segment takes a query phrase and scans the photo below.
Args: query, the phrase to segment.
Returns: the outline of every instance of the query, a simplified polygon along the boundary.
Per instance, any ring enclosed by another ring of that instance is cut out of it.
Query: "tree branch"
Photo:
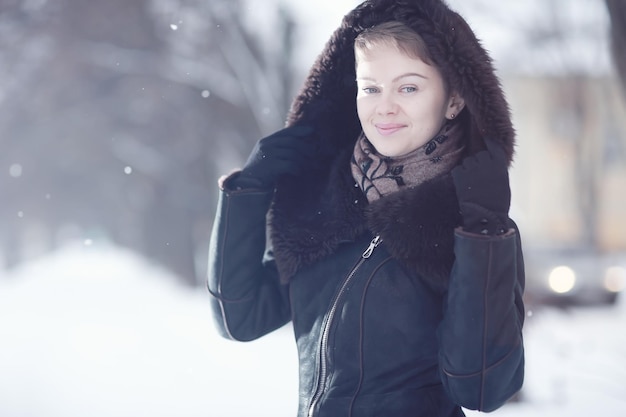
[[[623,93],[626,97],[626,48],[624,47],[626,44],[626,2],[623,0],[605,0],[607,8],[609,12],[611,28],[610,27],[611,50],[613,61],[621,81]]]

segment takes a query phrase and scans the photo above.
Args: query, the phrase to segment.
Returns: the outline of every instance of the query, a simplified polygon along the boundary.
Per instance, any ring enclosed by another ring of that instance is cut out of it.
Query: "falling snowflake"
[[[9,175],[14,178],[16,178],[21,177],[23,170],[22,166],[20,164],[14,163],[16,164],[12,164],[9,169]]]

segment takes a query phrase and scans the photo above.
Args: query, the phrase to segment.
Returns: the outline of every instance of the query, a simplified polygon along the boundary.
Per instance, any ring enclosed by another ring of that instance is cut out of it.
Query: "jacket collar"
[[[300,268],[314,263],[333,253],[341,243],[352,241],[365,233],[380,235],[388,252],[407,267],[429,281],[435,289],[445,287],[453,262],[454,229],[460,225],[461,219],[453,183],[450,175],[441,176],[415,187],[393,193],[370,204],[354,181],[349,168],[350,153],[345,152],[335,159],[327,181],[319,182],[319,177],[311,175],[306,183],[301,183],[293,178],[282,185],[291,192],[277,193],[272,208],[270,220],[272,247],[282,282],[288,282]]]

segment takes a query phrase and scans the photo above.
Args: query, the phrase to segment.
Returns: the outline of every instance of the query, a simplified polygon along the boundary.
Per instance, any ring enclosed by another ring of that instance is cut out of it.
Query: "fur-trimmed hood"
[[[274,254],[282,279],[287,281],[302,267],[331,254],[342,241],[351,240],[368,230],[381,235],[392,255],[418,270],[421,275],[429,275],[436,279],[444,279],[452,264],[453,229],[461,223],[452,179],[447,175],[417,187],[388,196],[370,205],[352,179],[349,167],[349,160],[356,140],[361,130],[357,114],[355,97],[357,92],[353,44],[356,36],[365,29],[390,20],[400,21],[419,33],[427,45],[433,60],[450,84],[465,99],[465,108],[456,120],[467,128],[464,136],[466,152],[473,153],[484,147],[482,138],[489,137],[501,144],[511,163],[514,150],[514,132],[507,103],[490,58],[465,21],[441,0],[367,0],[346,15],[311,69],[302,90],[293,102],[287,121],[287,125],[304,124],[314,126],[318,149],[313,170],[296,177],[283,177],[277,185],[270,221]]]

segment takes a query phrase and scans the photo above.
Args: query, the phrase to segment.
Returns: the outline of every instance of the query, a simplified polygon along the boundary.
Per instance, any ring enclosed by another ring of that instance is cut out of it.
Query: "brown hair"
[[[364,30],[356,37],[354,44],[355,53],[359,52],[367,54],[368,51],[379,45],[384,45],[397,47],[400,51],[412,58],[418,58],[430,65],[434,65],[428,49],[422,37],[416,32],[404,24],[397,21],[389,21]]]

